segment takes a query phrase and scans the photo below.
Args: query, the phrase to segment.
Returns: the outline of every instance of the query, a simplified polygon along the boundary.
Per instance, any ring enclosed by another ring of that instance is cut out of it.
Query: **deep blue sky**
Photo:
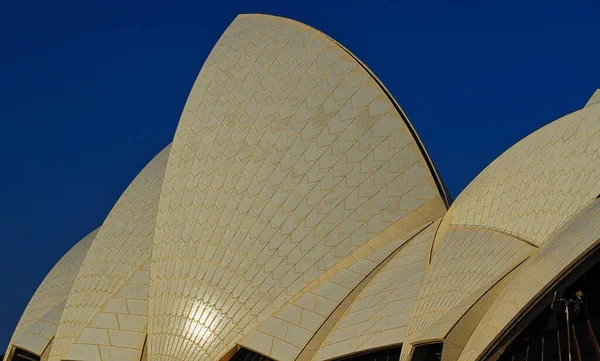
[[[490,162],[518,140],[552,120],[582,107],[600,83],[600,3],[596,0],[533,1],[521,0],[473,1],[446,0],[376,1],[372,0],[316,1],[223,1],[163,2],[143,1],[3,1],[0,10],[0,220],[2,251],[0,273],[3,295],[0,301],[0,354],[4,351],[14,327],[29,299],[51,266],[77,241],[100,224],[130,181],[156,153],[171,141],[187,94],[209,51],[237,13],[261,12],[293,18],[323,31],[345,45],[378,75],[408,114],[454,197]]]

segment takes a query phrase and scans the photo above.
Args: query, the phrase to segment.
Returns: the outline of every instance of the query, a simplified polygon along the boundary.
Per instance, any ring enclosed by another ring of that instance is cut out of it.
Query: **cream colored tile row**
[[[415,305],[407,326],[405,342],[402,349],[401,360],[409,360],[413,350],[412,343],[416,341],[418,335],[436,322],[440,318],[481,287],[513,268],[515,264],[533,252],[535,248],[522,241],[510,237],[502,233],[484,229],[457,227],[451,227],[443,236],[440,248],[431,263],[429,268],[423,277]]]
[[[331,331],[315,355],[314,360],[326,360],[383,346],[401,344],[404,340],[405,331],[420,285],[420,281],[426,268],[426,261],[439,221],[437,221],[408,242],[372,279],[348,308]]]
[[[518,236],[538,245],[543,244],[553,232],[579,210],[595,199],[600,192],[600,157],[598,150],[600,143],[600,104],[592,104],[553,122],[530,135],[512,147],[490,164],[461,194],[455,201],[452,224],[457,225],[480,226],[497,229]]]
[[[237,340],[265,320],[311,283],[366,242],[422,206],[439,198],[436,185],[419,149],[397,109],[369,73],[346,52],[321,33],[295,22],[267,16],[241,16],[228,28],[204,66],[182,115],[167,167],[157,219],[150,292],[149,356],[158,360],[176,357],[216,359],[228,352]]]
[[[526,311],[543,293],[548,291],[558,277],[579,260],[586,256],[592,248],[598,244],[600,237],[600,200],[596,200],[578,213],[551,236],[517,271],[513,280],[509,283],[484,316],[466,345],[458,361],[472,361],[480,358],[484,353],[522,313]]]
[[[169,152],[168,145],[137,176],[119,199],[98,231],[80,268],[68,298],[53,344],[50,357],[51,361],[62,361],[72,350],[71,346],[80,336],[86,325],[97,315],[101,308],[124,283],[133,276],[137,269],[150,259],[153,233],[160,189]]]
[[[79,269],[92,242],[98,230],[94,230],[80,241],[67,252],[46,276],[32,297],[15,329],[9,345],[16,343],[17,339],[36,322],[47,322],[42,319],[57,312],[63,313],[64,303],[70,291]],[[52,326],[48,326],[44,332],[44,336],[45,342],[37,338],[31,341],[19,341],[19,346],[31,351],[43,350],[47,345],[51,337],[48,332]],[[8,355],[10,350],[5,353]],[[60,314],[56,317],[60,318]],[[53,315],[50,319],[54,319]]]

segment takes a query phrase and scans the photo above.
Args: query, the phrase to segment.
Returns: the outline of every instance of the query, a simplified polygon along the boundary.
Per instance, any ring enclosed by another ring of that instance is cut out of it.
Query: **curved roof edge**
[[[452,202],[452,199],[443,180],[425,147],[416,130],[408,118],[406,114],[395,99],[391,93],[385,86],[381,80],[377,77],[371,69],[348,49],[334,39],[324,34],[352,57],[357,63],[361,65],[366,72],[373,78],[383,91],[394,106],[402,118],[414,139],[426,162],[428,167],[430,170],[439,192],[443,199],[447,209],[449,208]]]
[[[600,124],[597,120],[600,110],[600,103],[595,103],[574,111],[554,120],[534,131],[511,146],[485,167],[463,190],[457,197],[447,215],[449,224],[460,226],[476,226],[498,230],[537,246],[541,245],[579,210],[586,206],[596,198],[600,192],[600,162],[598,138],[600,134]]]
[[[56,323],[59,321],[47,317],[49,313],[57,308],[61,309],[51,316],[55,317],[58,312],[58,319],[62,313],[63,303],[62,307],[57,307],[67,298],[83,260],[100,227],[97,227],[78,241],[55,263],[34,292],[16,325],[8,344],[6,354],[7,358],[14,345],[39,354],[42,350],[37,349],[34,347],[25,347],[23,344],[17,345],[16,342],[23,334],[27,333],[34,322]],[[28,340],[30,345],[41,345],[45,346],[50,339],[45,340],[38,334],[29,333]],[[45,322],[44,319],[51,319],[51,322]]]
[[[597,89],[593,94],[586,104],[585,106],[587,106],[600,102],[600,89]]]
[[[306,26],[320,33],[333,42],[343,50],[357,62],[371,77],[377,84],[388,98],[393,106],[399,113],[415,141],[432,175],[441,196],[447,209],[449,208],[453,201],[449,192],[444,182],[418,134],[406,114],[392,95],[391,93],[369,67],[346,47],[327,34],[315,28],[300,21],[281,16],[258,13],[244,13],[237,16],[266,16],[280,18],[296,22]]]

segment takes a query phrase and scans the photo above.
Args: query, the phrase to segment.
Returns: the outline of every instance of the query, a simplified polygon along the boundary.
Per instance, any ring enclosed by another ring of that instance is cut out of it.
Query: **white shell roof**
[[[344,47],[315,29],[292,20],[266,15],[239,15],[222,35],[207,59],[188,97],[173,141],[147,165],[125,191],[100,228],[83,239],[54,267],[31,299],[10,343],[55,361],[219,360],[239,345],[279,361],[323,361],[387,346],[403,344],[401,361],[409,361],[415,345],[442,340],[482,297],[487,296],[481,322],[471,326],[473,333],[458,361],[478,361],[495,343],[498,337],[571,263],[584,256],[594,242],[597,197],[600,192],[600,104],[591,99],[584,108],[563,117],[523,139],[493,162],[471,183],[448,210],[449,199],[442,182],[406,115],[372,72]],[[538,275],[534,288],[529,287],[531,274]],[[569,249],[556,257],[562,246]],[[508,310],[503,304],[519,305]]]

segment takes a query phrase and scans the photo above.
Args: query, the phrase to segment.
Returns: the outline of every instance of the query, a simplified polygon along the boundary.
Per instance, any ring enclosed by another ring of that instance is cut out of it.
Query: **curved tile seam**
[[[316,360],[320,361],[336,359],[350,353],[355,353],[378,349],[385,346],[405,344],[406,329],[409,316],[413,309],[422,278],[426,271],[426,259],[428,247],[432,243],[435,225],[433,225],[413,239],[377,274],[361,292],[356,299],[348,308],[336,325],[317,354]]]
[[[458,224],[451,224],[447,227],[450,229],[454,229],[465,228],[470,229],[485,230],[499,233],[508,236],[524,243],[537,249],[540,247],[540,244],[535,243],[515,233],[511,232],[491,226],[484,225]]]
[[[600,251],[600,234],[597,226],[590,221],[592,217],[600,215],[600,202],[596,200],[574,216],[569,223],[562,227],[550,241],[555,240],[557,241],[545,244],[536,254],[532,255],[518,272],[512,281],[493,304],[483,318],[466,345],[458,361],[469,361],[482,360],[494,353],[499,345],[537,305],[545,299],[556,286],[576,268],[586,262],[593,253]],[[565,240],[570,248],[575,247],[577,255],[571,254],[561,257],[558,250],[559,235],[568,231],[572,236]],[[527,276],[533,270],[540,267],[543,272],[553,277],[544,281],[540,281],[531,286]],[[498,311],[507,304],[511,304],[513,308],[518,306],[518,311],[507,319],[498,319]],[[493,325],[495,329],[493,337],[484,330],[485,326]],[[531,294],[516,296],[515,292],[522,291],[526,287]],[[553,263],[551,267],[548,263],[542,263],[541,260],[558,262],[560,269],[556,270],[557,265]],[[583,233],[593,233],[588,235]]]
[[[403,110],[394,98],[391,93],[373,72],[357,57],[345,47],[332,38],[329,38],[352,57],[368,73],[379,86],[398,112],[405,123],[423,156],[436,184],[438,191],[441,194],[447,210],[452,203],[452,199],[443,180],[433,162],[427,150],[414,127]]]
[[[433,223],[439,223],[440,219],[428,222],[417,228],[409,232],[405,241],[400,244],[397,248],[388,255],[372,270],[357,284],[335,308],[316,331],[306,345],[301,351],[295,360],[298,361],[307,361],[314,360],[319,350],[347,310],[374,278],[382,271],[384,267],[402,251],[416,237],[424,233],[429,228],[438,226]],[[359,353],[365,351],[358,351]]]
[[[20,319],[11,338],[6,355],[8,355],[15,341],[37,320],[44,317],[48,312],[60,305],[70,292],[72,287],[77,273],[100,227],[98,227],[84,237],[68,250],[52,268],[40,284],[31,298]],[[70,274],[69,270],[75,270],[70,280],[65,280],[65,275]],[[60,288],[67,283],[70,284],[65,288]]]
[[[438,233],[442,224],[443,220],[443,216],[438,223],[434,232],[430,246],[428,251],[427,258],[425,263],[425,267],[427,270],[431,264],[432,258],[433,260],[434,251],[434,247],[436,239],[437,239]]]
[[[498,275],[469,295],[452,309],[447,312],[428,328],[421,332],[411,343],[414,347],[432,342],[442,342],[467,314],[471,310],[475,307],[477,303],[491,291],[495,287],[504,280],[505,280],[519,268],[531,255],[527,254],[520,259],[517,259],[513,265],[507,267],[504,273]],[[450,324],[444,328],[443,324]],[[438,330],[434,329],[438,326]],[[435,331],[439,332],[437,335]]]
[[[597,154],[599,125],[598,118],[598,105],[591,105],[565,115],[538,129],[509,148],[491,163],[467,186],[454,203],[455,210],[451,223],[458,225],[464,224],[483,223],[517,233],[534,243],[543,244],[553,232],[577,211],[591,202],[597,195],[600,185],[596,182],[598,158]]]

